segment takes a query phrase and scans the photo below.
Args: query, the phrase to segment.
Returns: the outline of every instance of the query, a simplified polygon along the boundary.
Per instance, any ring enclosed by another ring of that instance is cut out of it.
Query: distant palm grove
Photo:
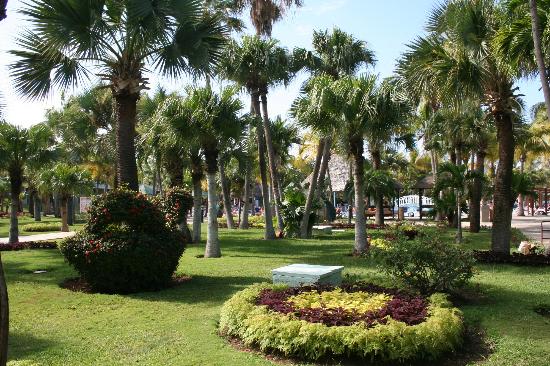
[[[547,215],[550,172],[550,86],[548,76],[550,57],[550,0],[439,0],[426,16],[424,33],[411,36],[395,63],[393,76],[383,78],[377,75],[377,54],[369,42],[343,30],[345,25],[313,31],[310,47],[290,49],[271,35],[276,23],[303,6],[316,7],[314,0],[27,0],[17,9],[0,0],[0,26],[17,11],[22,19],[7,76],[21,98],[41,101],[53,93],[63,93],[62,106],[46,110],[44,121],[27,128],[5,120],[5,95],[0,97],[0,220],[6,220],[6,245],[18,246],[35,225],[46,225],[43,232],[78,232],[58,245],[66,260],[84,280],[83,290],[108,294],[158,290],[168,286],[186,246],[198,258],[240,257],[245,274],[250,247],[269,245],[269,256],[282,256],[288,246],[293,260],[318,262],[312,242],[324,229],[351,229],[345,237],[346,265],[356,266],[359,260],[373,261],[417,291],[416,303],[426,322],[439,315],[441,327],[448,326],[448,344],[460,344],[453,337],[463,331],[457,317],[443,317],[445,303],[428,296],[436,292],[454,293],[475,274],[465,253],[485,233],[486,255],[507,259],[519,244],[512,221],[515,216]],[[325,354],[316,348],[304,351],[298,346],[281,346],[266,334],[268,328],[244,331],[238,320],[251,312],[238,299],[229,304],[243,309],[222,311],[220,333],[240,339],[244,344],[308,360],[324,360]],[[412,281],[438,272],[406,264],[392,272],[408,254],[415,260],[438,261],[462,274],[461,280],[423,286]],[[5,278],[15,260],[8,256],[10,265],[0,266],[0,366],[8,361],[8,293]],[[286,115],[273,115],[273,91],[307,75]],[[423,346],[420,333],[416,334],[415,352],[380,349],[381,361],[408,360],[411,354],[438,357],[447,346]],[[540,82],[540,105],[526,106],[517,84],[530,77]],[[392,305],[382,305],[367,317],[386,311],[393,318],[392,307],[412,300],[388,289]],[[277,312],[279,297],[269,298],[272,288],[263,288],[255,301]],[[424,243],[430,254],[412,254],[400,240],[405,237]],[[400,226],[409,216],[425,221],[428,229]],[[342,346],[350,357],[372,355],[365,350],[356,353],[353,345]],[[284,308],[303,322],[314,315]],[[290,306],[295,306],[307,296],[293,291]],[[170,79],[178,90],[149,82]],[[192,282],[210,274],[194,274],[183,269]],[[367,289],[342,289],[350,298]],[[312,246],[299,255],[294,245]],[[414,319],[401,320],[409,326],[423,323]],[[354,274],[375,273],[358,266]],[[348,302],[334,308],[345,313]],[[260,266],[287,264],[276,260]],[[350,325],[340,318],[332,325]],[[332,263],[329,251],[321,258]]]

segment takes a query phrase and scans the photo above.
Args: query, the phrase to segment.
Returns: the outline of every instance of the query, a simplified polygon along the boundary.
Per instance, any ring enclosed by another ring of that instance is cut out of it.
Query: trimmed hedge
[[[434,294],[428,298],[428,315],[424,322],[414,325],[409,325],[388,317],[385,324],[377,323],[371,326],[358,322],[348,326],[332,326],[300,320],[292,313],[285,314],[270,310],[266,305],[256,305],[262,291],[268,290],[283,291],[289,288],[283,285],[273,285],[265,283],[254,285],[237,293],[225,303],[221,311],[220,326],[221,334],[240,338],[248,346],[256,346],[265,352],[277,351],[287,356],[295,356],[308,360],[317,360],[324,357],[335,356],[343,356],[358,357],[381,361],[400,361],[416,359],[435,359],[443,353],[454,349],[462,343],[463,325],[461,312],[452,306],[444,294]]]
[[[32,223],[34,224],[29,224],[22,226],[21,230],[23,231],[30,232],[43,232],[60,231],[61,229],[61,224],[57,223]]]
[[[0,244],[0,251],[17,251],[27,249],[58,249],[57,242],[53,241],[34,241],[29,242],[21,242],[10,244],[8,243],[4,244]]]
[[[67,261],[75,268],[94,290],[107,293],[128,293],[147,290],[155,290],[168,286],[185,248],[184,240],[181,234],[169,226],[162,211],[142,194],[120,188],[93,199],[89,212],[90,218],[86,228],[73,237],[65,240],[60,244],[60,248]]]

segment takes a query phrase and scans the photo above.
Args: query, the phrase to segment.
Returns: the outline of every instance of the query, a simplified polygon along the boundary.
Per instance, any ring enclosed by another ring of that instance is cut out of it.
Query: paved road
[[[19,236],[19,242],[42,241],[48,241],[52,240],[63,239],[74,235],[76,233],[72,231],[73,232],[58,232],[41,234],[26,236]],[[0,244],[4,244],[8,243],[9,238],[0,238]]]

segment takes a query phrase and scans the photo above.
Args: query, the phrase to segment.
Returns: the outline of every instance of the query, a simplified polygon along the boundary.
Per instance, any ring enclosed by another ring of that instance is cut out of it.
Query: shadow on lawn
[[[227,300],[236,292],[252,284],[262,282],[266,282],[268,279],[260,277],[248,276],[206,276],[199,275],[192,276],[191,280],[185,282],[175,287],[155,292],[148,292],[124,295],[128,297],[147,301],[174,302],[189,304],[200,303],[221,303]]]
[[[34,354],[42,353],[55,344],[47,338],[38,338],[28,333],[14,332],[10,331],[8,342],[8,361],[22,361],[30,356]]]

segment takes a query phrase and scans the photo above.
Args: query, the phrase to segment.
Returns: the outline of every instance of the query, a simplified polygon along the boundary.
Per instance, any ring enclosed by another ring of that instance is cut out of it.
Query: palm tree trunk
[[[514,160],[514,147],[513,124],[512,117],[508,112],[494,113],[497,128],[499,161],[495,179],[493,214],[493,225],[491,243],[491,251],[509,254],[510,250],[512,207],[513,200],[512,195],[512,180]]]
[[[33,216],[34,216],[34,206],[36,191],[32,189],[29,189],[29,198],[28,205],[29,203],[28,210],[30,215]]]
[[[119,185],[126,184],[130,190],[138,191],[139,186],[136,159],[135,141],[136,111],[137,100],[139,99],[139,94],[117,93],[115,94],[117,121],[116,125],[117,151],[117,165],[118,181]]]
[[[525,216],[524,207],[524,198],[523,194],[519,194],[518,199],[518,216]],[[523,154],[522,155],[520,158],[520,173],[524,174],[524,168],[525,160]]]
[[[69,231],[68,220],[68,199],[66,196],[62,196],[61,199],[61,208],[60,206],[62,223],[61,230],[63,232],[67,232]]]
[[[384,225],[384,198],[382,194],[380,194],[379,190],[376,190],[375,195],[376,210],[375,217],[375,225]],[[379,150],[374,150],[371,152],[373,163],[373,167],[376,171],[381,169],[381,154]]]
[[[316,200],[324,196],[326,192],[326,187],[325,183],[331,156],[332,138],[327,136],[324,148],[322,160],[319,172],[319,176],[317,180],[317,187],[315,195]],[[329,218],[328,209],[325,204],[324,206],[325,218],[327,219]]]
[[[34,202],[34,220],[38,222],[42,221],[41,220],[41,213],[42,205],[41,198],[38,194]]]
[[[202,196],[201,177],[197,178],[195,175],[192,177],[193,185],[193,234],[192,239],[193,243],[199,243],[201,239],[202,202]]]
[[[352,152],[354,160],[354,179],[355,201],[355,231],[354,254],[359,255],[368,251],[369,245],[367,239],[364,194],[364,170],[363,143],[362,139],[358,139],[358,141],[353,141],[352,144],[353,151]]]
[[[352,222],[353,210],[353,198],[351,194],[349,195],[348,210],[348,223],[350,226]],[[349,165],[349,181],[351,182],[353,178],[353,164],[350,160]]]
[[[469,231],[472,233],[479,233],[480,229],[481,221],[480,215],[482,194],[483,188],[483,177],[485,170],[485,151],[483,148],[476,151],[476,164],[475,168],[477,173],[479,176],[475,177],[473,184],[470,206],[470,211],[469,215],[470,223],[470,227]]]
[[[547,114],[548,119],[550,120],[550,88],[548,83],[547,74],[541,42],[541,34],[538,14],[536,0],[529,0],[529,4],[531,17],[532,30],[532,34],[534,45],[534,52],[544,97]]]
[[[17,214],[19,207],[19,197],[21,192],[23,172],[22,169],[14,169],[9,171],[10,179],[11,207],[10,214],[10,219],[9,242],[11,244],[19,242],[18,218]]]
[[[0,256],[0,365],[3,366],[7,364],[8,347],[9,327],[9,303],[8,292],[6,283],[5,274],[3,267],[1,255]]]
[[[156,164],[156,174],[158,178],[158,189],[161,196],[163,193],[162,177],[161,170],[161,163],[159,159]]]
[[[314,200],[317,181],[326,141],[325,139],[320,139],[317,151],[314,167],[306,201],[305,205],[304,212],[300,226],[300,238],[307,238],[309,233],[309,221],[313,203]]]
[[[233,219],[231,203],[230,190],[227,177],[225,173],[225,167],[223,162],[220,162],[219,164],[220,184],[221,182],[222,194],[227,224],[228,229],[235,229],[235,224]]]
[[[463,239],[462,230],[461,209],[462,191],[462,187],[456,189],[456,205],[457,227],[457,231],[456,235],[455,242],[462,245]],[[456,151],[457,166],[461,167],[463,162],[462,159],[462,155],[461,146],[457,146]]]
[[[267,106],[267,92],[263,91],[261,95],[262,118],[266,144],[271,180],[271,185],[274,197],[275,205],[275,211],[277,219],[277,230],[282,233],[284,229],[284,224],[281,210],[282,202],[279,178],[275,154],[272,141],[271,130]]]
[[[219,241],[217,216],[219,208],[218,203],[218,199],[216,179],[216,175],[217,167],[216,168],[217,157],[204,153],[207,160],[207,172],[208,198],[208,208],[207,231],[207,239],[205,253],[205,258],[217,258],[221,257],[221,251]]]
[[[275,239],[275,232],[273,226],[273,222],[269,197],[269,190],[265,157],[266,150],[263,123],[257,126],[257,137],[259,161],[259,167],[261,179],[262,193],[264,208],[265,230],[264,237],[266,240]],[[251,100],[253,109],[255,115],[261,118],[259,96],[257,92],[251,92]]]
[[[249,203],[250,193],[250,167],[248,162],[245,167],[244,178],[243,196],[243,201],[240,220],[239,229],[249,229],[249,211],[250,207]]]

